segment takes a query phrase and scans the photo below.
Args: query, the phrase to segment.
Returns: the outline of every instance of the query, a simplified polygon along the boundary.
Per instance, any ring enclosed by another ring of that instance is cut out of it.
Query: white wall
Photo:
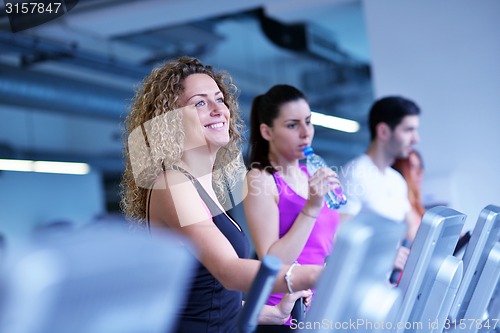
[[[0,232],[10,238],[23,238],[30,235],[35,226],[52,222],[56,220],[65,220],[80,225],[92,221],[96,216],[105,212],[102,184],[99,173],[93,172],[86,175],[66,175],[42,173],[34,173],[2,171],[0,175]]]
[[[443,0],[438,2],[430,0],[407,1],[387,0],[363,0],[372,60],[375,93],[377,97],[389,94],[400,94],[413,99],[420,105],[423,111],[421,119],[421,142],[417,148],[423,153],[426,166],[425,193],[433,195],[435,199],[448,202],[451,207],[468,215],[466,227],[473,226],[481,209],[488,204],[500,205],[500,147],[500,0]]]
[[[88,117],[78,117],[70,113],[52,112],[42,109],[33,109],[17,106],[0,104],[0,115],[2,119],[0,123],[0,144],[10,145],[13,150],[17,149],[38,152],[51,152],[62,155],[93,154],[106,156],[106,154],[116,155],[121,153],[122,145],[121,135],[122,127],[118,120],[103,119]]]

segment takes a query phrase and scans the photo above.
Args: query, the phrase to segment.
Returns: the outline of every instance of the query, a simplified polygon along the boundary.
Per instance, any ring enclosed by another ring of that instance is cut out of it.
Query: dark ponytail
[[[252,103],[250,119],[250,140],[248,148],[247,161],[249,169],[254,168],[261,170],[266,169],[266,170],[270,169],[271,173],[275,172],[274,168],[271,166],[268,155],[269,155],[269,142],[261,136],[260,125],[262,121],[259,113],[263,110],[263,104],[264,95],[259,95],[254,98]]]

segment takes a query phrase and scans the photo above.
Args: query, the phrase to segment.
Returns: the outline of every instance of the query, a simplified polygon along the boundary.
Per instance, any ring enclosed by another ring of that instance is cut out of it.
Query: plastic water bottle
[[[313,150],[310,146],[303,147],[303,151],[306,157],[306,163],[307,169],[310,175],[313,175],[318,169],[323,168],[328,168],[325,161],[319,155],[315,154]],[[345,196],[341,187],[337,187],[334,191],[329,191],[325,196],[326,205],[331,209],[338,209],[342,205],[346,204],[347,200]]]

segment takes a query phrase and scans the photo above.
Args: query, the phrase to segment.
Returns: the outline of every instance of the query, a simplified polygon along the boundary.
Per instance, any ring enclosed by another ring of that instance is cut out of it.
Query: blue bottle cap
[[[314,152],[311,146],[305,146],[303,149],[303,153],[307,156],[313,153],[314,153]]]

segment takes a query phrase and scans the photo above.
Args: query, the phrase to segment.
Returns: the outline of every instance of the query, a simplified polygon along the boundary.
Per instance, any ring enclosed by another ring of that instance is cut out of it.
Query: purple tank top
[[[325,203],[316,220],[310,235],[302,251],[297,259],[298,263],[303,264],[308,264],[323,265],[326,257],[331,253],[334,235],[336,231],[339,221],[339,214],[337,210],[330,210]],[[306,203],[306,199],[297,194],[280,176],[277,172],[273,174],[276,183],[279,195],[279,201],[278,205],[280,221],[279,222],[279,238],[283,237],[289,230],[302,209]],[[267,301],[268,305],[277,305],[282,298],[282,294],[272,294]],[[301,170],[309,176],[305,165],[300,165]]]

